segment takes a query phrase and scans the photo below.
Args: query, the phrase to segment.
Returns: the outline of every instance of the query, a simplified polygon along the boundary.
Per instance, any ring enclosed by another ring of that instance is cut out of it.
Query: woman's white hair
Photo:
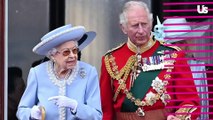
[[[50,59],[52,58],[50,57],[56,54],[58,50],[57,49],[58,45],[57,47],[55,47],[51,49],[47,52],[46,57],[48,57]],[[78,43],[75,39],[74,42],[75,44],[78,48]],[[62,44],[63,44],[63,43],[62,42]]]
[[[153,16],[148,7],[147,4],[141,1],[130,1],[126,3],[125,4],[123,8],[123,10],[119,17],[120,19],[120,24],[125,25],[126,25],[126,24],[128,21],[126,14],[126,13],[129,9],[130,8],[134,6],[140,6],[145,9],[145,10],[148,14],[148,18],[150,22],[153,21]]]

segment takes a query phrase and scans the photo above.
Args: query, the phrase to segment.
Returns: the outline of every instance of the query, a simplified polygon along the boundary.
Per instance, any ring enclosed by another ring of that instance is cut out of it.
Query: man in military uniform
[[[100,81],[101,93],[101,98],[103,114],[103,120],[155,120],[175,120],[196,119],[199,113],[199,98],[193,81],[191,72],[186,60],[182,59],[184,57],[184,53],[175,48],[168,47],[157,41],[152,39],[151,31],[152,25],[152,16],[146,4],[140,1],[129,1],[124,5],[123,11],[120,15],[120,21],[122,32],[128,36],[127,42],[108,52],[103,56],[102,61]],[[191,87],[181,87],[188,84]],[[188,74],[183,74],[183,69]]]

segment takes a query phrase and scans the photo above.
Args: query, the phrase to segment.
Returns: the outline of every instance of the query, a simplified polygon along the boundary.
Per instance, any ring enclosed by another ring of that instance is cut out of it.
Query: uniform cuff
[[[191,120],[191,114],[189,113],[191,113],[197,109],[195,106],[188,104],[186,105],[184,105],[175,112],[177,118],[178,118],[182,120]]]

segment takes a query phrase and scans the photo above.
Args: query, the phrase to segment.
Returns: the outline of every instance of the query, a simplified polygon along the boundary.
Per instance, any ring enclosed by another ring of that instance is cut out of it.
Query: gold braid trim
[[[136,56],[134,56],[134,55],[130,57],[125,65],[120,71],[120,72],[116,69],[117,70],[113,70],[113,68],[111,68],[110,63],[110,61],[113,65],[114,63],[113,67],[115,67],[116,65],[116,68],[118,68],[114,60],[113,58],[111,62],[109,59],[109,56],[113,57],[110,53],[110,55],[106,55],[105,58],[105,60],[106,68],[108,72],[111,77],[112,78],[118,80],[119,84],[119,85],[114,95],[113,100],[116,101],[118,95],[122,89],[126,88],[126,81],[131,70],[131,68],[134,64],[136,61]],[[123,78],[120,77],[124,76],[123,77]]]
[[[168,43],[169,44],[171,43],[161,42],[159,43],[170,48],[172,48],[178,51],[181,51],[181,48],[177,46],[171,44],[171,46],[169,45],[168,47]]]
[[[120,49],[123,45],[124,47],[125,43],[121,43],[120,45],[106,52],[105,55],[109,54],[114,51]]]
[[[39,108],[41,112],[42,119],[40,120],[45,120],[45,114],[46,116],[45,109],[45,108],[41,106],[39,106]]]
[[[119,84],[119,86],[114,95],[113,100],[116,101],[118,95],[120,91],[120,90],[124,90],[126,87],[126,81],[131,70],[131,68],[134,64],[136,60],[135,58],[135,61],[129,62],[125,65],[128,66],[123,77],[123,79],[118,80]]]
[[[121,78],[128,69],[132,69],[131,68],[134,62],[135,64],[136,61],[136,57],[134,55],[129,58],[125,66],[119,71],[118,70],[118,74],[117,72],[113,72],[113,71],[110,65],[109,55],[107,55],[106,54],[105,59],[106,68],[109,74],[112,78],[117,80],[121,79]]]
[[[189,113],[191,113],[197,109],[195,106],[188,104],[184,105],[183,104],[182,108],[178,109],[175,113],[176,113],[176,117],[180,119],[181,120],[191,120],[191,114]]]
[[[151,37],[150,39],[144,46],[140,47],[135,46],[131,41],[132,40],[128,39],[127,44],[128,48],[135,53],[139,53],[137,52],[143,53],[151,48],[156,42],[157,41],[154,41]],[[138,52],[138,47],[140,49]]]

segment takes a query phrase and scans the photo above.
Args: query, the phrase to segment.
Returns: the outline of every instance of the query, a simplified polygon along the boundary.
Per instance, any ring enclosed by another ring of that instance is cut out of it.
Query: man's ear
[[[120,25],[120,26],[120,27],[124,34],[127,34],[126,28],[127,27],[121,24]]]

